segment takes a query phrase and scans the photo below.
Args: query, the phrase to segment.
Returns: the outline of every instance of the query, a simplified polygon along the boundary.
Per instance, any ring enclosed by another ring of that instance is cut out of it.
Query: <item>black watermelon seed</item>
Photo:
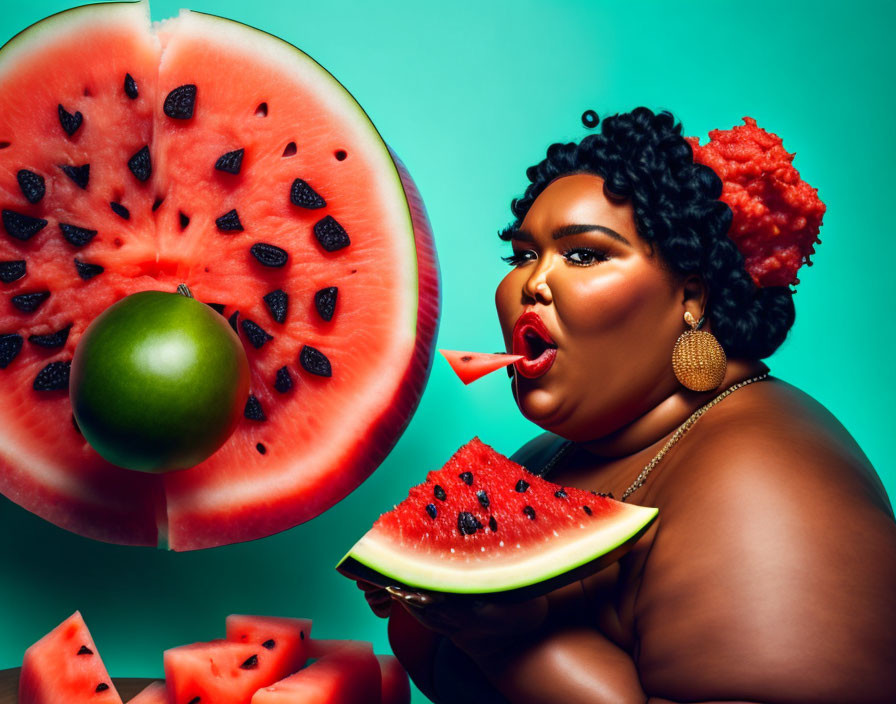
[[[139,93],[137,84],[133,77],[127,72],[124,81],[124,91],[128,98],[132,100],[136,99],[138,97]]]
[[[568,495],[563,488],[553,493],[556,498],[564,499],[568,498]]]
[[[214,303],[207,303],[207,305],[223,316],[224,311],[226,307],[226,304]]]
[[[17,180],[20,188],[24,196],[28,202],[34,204],[40,201],[44,197],[46,190],[43,176],[27,169],[22,169],[17,172]]]
[[[347,156],[347,152],[344,150],[337,150],[334,154],[335,158],[339,161],[341,161],[345,160]]]
[[[476,533],[482,526],[480,522],[469,512],[460,512],[458,515],[457,527],[461,535],[471,535]]]
[[[583,509],[588,516],[589,514],[589,516],[593,514],[592,510],[589,506],[585,505],[587,506],[583,506]]]
[[[304,640],[305,639],[305,635],[303,630],[300,630],[300,640]]]
[[[218,158],[214,166],[216,170],[232,174],[239,174],[245,149],[241,148],[224,154]]]
[[[473,481],[473,477],[472,472],[466,471],[459,474],[459,478],[461,478],[464,483],[468,485],[472,485]]]
[[[291,389],[293,385],[292,377],[287,367],[284,366],[277,370],[274,388],[280,393],[285,393]]]
[[[3,141],[0,141],[0,149],[5,149],[11,146],[10,142],[5,140],[1,140]]]
[[[325,250],[329,252],[340,250],[350,244],[350,240],[348,235],[342,226],[331,216],[327,215],[315,224],[313,228],[314,234],[318,241]]]
[[[268,114],[268,106],[266,102],[261,102],[257,107],[255,111],[255,115],[261,117],[266,117]]]
[[[256,444],[256,448],[259,453],[263,455],[266,453],[266,449],[265,445],[260,442]]]
[[[152,167],[151,158],[148,146],[144,145],[141,149],[131,156],[127,163],[128,167],[132,173],[139,181],[144,182],[148,180],[152,173]]]
[[[77,655],[92,655],[93,651],[85,645],[82,645],[78,652],[77,651]]]
[[[288,309],[288,295],[280,288],[265,295],[263,299],[273,319],[278,323],[282,323],[285,321]]]
[[[2,221],[5,229],[10,236],[23,241],[28,240],[45,227],[48,223],[46,219],[37,218],[10,210],[3,209],[2,212]]]
[[[24,341],[22,336],[13,333],[11,334],[0,334],[0,369],[4,369],[14,360],[21,350]]]
[[[258,659],[257,655],[252,655],[244,662],[240,665],[240,669],[248,670],[251,669],[256,669],[258,666]]]
[[[72,424],[75,430],[78,434],[83,436],[83,435],[77,422],[73,413],[71,415]]]
[[[523,513],[531,520],[535,520],[536,517],[534,508],[528,505],[523,508]]]
[[[489,499],[485,490],[479,490],[476,495],[478,500],[482,507],[486,509],[489,508],[490,503]]]
[[[98,693],[109,689],[109,685],[105,683],[101,683],[96,686],[95,692]]]
[[[301,350],[299,360],[302,367],[308,372],[317,376],[328,377],[332,377],[332,369],[329,359],[321,352],[315,348],[308,345],[304,345]]]
[[[200,704],[201,698],[198,696],[192,699],[187,703],[189,704]]]
[[[179,211],[179,223],[182,230],[186,228],[189,224],[190,218],[182,212]]]
[[[247,419],[257,421],[266,421],[267,419],[260,402],[254,395],[250,394],[245,405],[244,411],[244,415]]]
[[[89,180],[90,163],[79,166],[65,165],[59,165],[59,168],[80,188],[86,190]]]
[[[74,261],[77,272],[80,278],[84,280],[88,280],[100,274],[104,271],[104,267],[100,265],[83,262],[75,258]]]
[[[466,362],[468,362],[472,360],[472,356],[468,355],[465,355],[461,357],[461,361]]]
[[[274,640],[270,639],[262,643],[262,647],[266,648],[266,649],[270,650],[274,649],[276,644]]]
[[[612,492],[609,492],[603,493],[602,492],[597,495],[604,497],[605,498],[615,499],[615,498]]]
[[[12,304],[21,312],[30,313],[35,311],[42,303],[48,299],[50,295],[50,291],[41,291],[13,296],[11,300]]]
[[[77,111],[73,114],[68,112],[60,103],[58,106],[58,115],[60,123],[62,127],[69,137],[73,136],[83,122],[83,116],[81,112]]]
[[[519,493],[525,493],[529,487],[529,483],[522,479],[520,479],[517,483],[515,487],[515,491]]]
[[[89,243],[97,233],[97,231],[88,229],[65,223],[60,222],[59,227],[65,239],[74,246],[81,247]]]
[[[238,333],[237,323],[238,319],[239,311],[234,311],[228,319],[228,321],[234,331]]]
[[[290,200],[295,205],[307,209],[318,209],[326,206],[326,202],[308,183],[301,179],[297,178],[292,183],[290,194]]]
[[[437,484],[434,488],[433,493],[436,499],[441,501],[445,501],[447,496],[445,490],[441,486]]]
[[[164,198],[160,197],[157,197],[154,202],[152,207],[152,211],[155,212],[162,204],[164,202]]]
[[[71,363],[70,359],[69,361],[59,361],[51,362],[42,369],[35,378],[33,384],[34,391],[48,391],[68,389]]]
[[[28,339],[30,343],[45,348],[55,348],[63,346],[66,342],[70,331],[72,327],[72,324],[69,325],[53,333],[41,335],[30,335]]]
[[[274,338],[253,321],[249,319],[245,319],[241,321],[241,327],[254,348],[259,349],[265,344]]]
[[[332,320],[335,310],[335,306],[337,301],[338,291],[338,287],[332,286],[317,291],[314,296],[314,301],[315,307],[318,313],[323,320],[328,321]]]
[[[272,267],[281,267],[286,264],[288,257],[288,253],[279,247],[266,243],[260,242],[253,245],[250,249],[251,254],[255,257],[258,262],[265,266]]]
[[[27,265],[25,260],[9,260],[7,261],[0,261],[0,280],[4,283],[10,283],[26,276]]]
[[[217,218],[215,222],[218,230],[222,232],[241,231],[244,229],[240,221],[237,211],[233,209],[223,215]]]
[[[123,219],[128,220],[130,219],[130,215],[129,211],[126,207],[119,203],[114,201],[110,203],[110,207],[114,213]]]
[[[283,157],[289,157],[294,156],[297,152],[297,146],[295,142],[291,142],[286,145],[282,154]]]
[[[185,84],[176,88],[169,93],[164,101],[163,110],[166,115],[171,118],[185,120],[192,118],[194,110],[197,91],[196,85],[192,84]]]
[[[497,532],[498,526],[497,527],[497,522],[494,516],[490,516],[489,521],[489,527],[492,532]]]
[[[425,508],[426,511],[431,518],[434,519],[438,516],[438,510],[434,504],[430,503]]]

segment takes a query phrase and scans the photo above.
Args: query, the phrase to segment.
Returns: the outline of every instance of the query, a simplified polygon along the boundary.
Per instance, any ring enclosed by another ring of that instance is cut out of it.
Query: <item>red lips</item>
[[[522,377],[535,378],[547,373],[556,358],[557,347],[541,318],[534,311],[530,310],[522,314],[516,322],[512,333],[513,353],[523,355],[524,359],[519,360],[513,364]]]

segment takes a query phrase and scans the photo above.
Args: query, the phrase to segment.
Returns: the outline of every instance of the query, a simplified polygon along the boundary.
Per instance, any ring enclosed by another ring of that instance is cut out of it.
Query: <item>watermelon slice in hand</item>
[[[75,613],[27,649],[24,656],[19,682],[18,704],[87,704],[122,704],[121,699],[100,657],[94,642],[79,611]]]
[[[389,453],[417,405],[429,371],[438,316],[439,286],[434,247],[422,202],[407,172],[346,89],[302,51],[268,34],[212,15],[188,12],[151,28],[145,3],[101,3],[59,13],[18,34],[0,53],[0,493],[59,526],[99,540],[190,550],[264,537],[314,517],[351,492]],[[238,428],[214,455],[195,467],[160,477],[123,470],[103,460],[78,433],[67,392],[72,353],[88,324],[111,304],[143,289],[174,292],[180,282],[230,320],[247,350],[251,374],[249,402]]]
[[[532,598],[587,576],[622,556],[655,520],[657,509],[623,503],[585,490],[563,487],[541,479],[474,438],[454,454],[441,470],[430,472],[425,483],[411,488],[408,498],[388,513],[382,515],[336,567],[343,575],[382,586],[392,585],[463,594],[501,593],[512,599]]]
[[[524,358],[524,355],[519,355],[496,353],[486,353],[448,350],[440,349],[439,352],[443,355],[459,378],[466,385],[490,373]]]

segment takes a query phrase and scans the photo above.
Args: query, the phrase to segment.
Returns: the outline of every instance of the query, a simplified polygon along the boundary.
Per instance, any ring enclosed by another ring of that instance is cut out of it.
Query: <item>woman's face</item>
[[[528,357],[515,364],[514,393],[522,413],[539,426],[578,442],[600,438],[629,423],[673,393],[678,387],[670,364],[674,342],[684,329],[684,285],[664,269],[649,245],[637,233],[630,203],[613,203],[603,195],[603,178],[589,174],[572,174],[551,182],[534,202],[512,240],[514,266],[497,287],[496,304],[507,350]]]

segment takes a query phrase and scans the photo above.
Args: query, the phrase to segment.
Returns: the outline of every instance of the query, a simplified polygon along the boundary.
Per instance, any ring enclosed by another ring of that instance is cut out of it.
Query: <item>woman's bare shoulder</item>
[[[896,529],[889,503],[867,459],[843,427],[822,406],[792,386],[776,381],[740,390],[708,413],[682,442],[651,493],[660,507],[660,525],[646,564],[635,608],[639,645],[639,672],[650,694],[678,701],[740,700],[863,701],[896,701],[896,678],[888,664],[896,654],[896,638],[890,625],[896,621]]]

